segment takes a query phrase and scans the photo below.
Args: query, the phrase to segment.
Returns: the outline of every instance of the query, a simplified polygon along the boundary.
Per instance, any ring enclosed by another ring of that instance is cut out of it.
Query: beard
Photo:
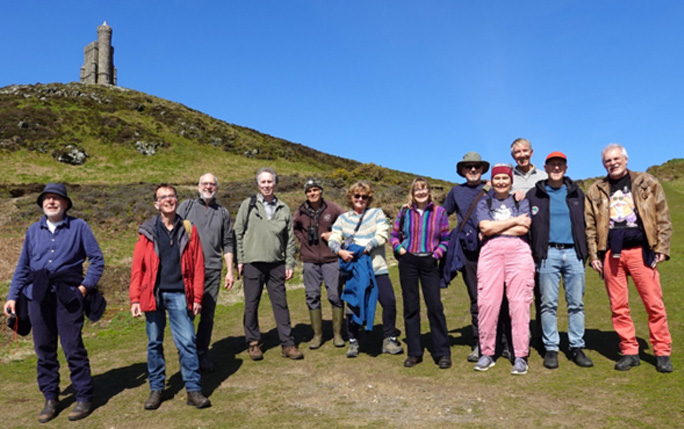
[[[216,193],[215,191],[208,192],[204,191],[200,191],[200,196],[202,199],[209,200],[213,199],[215,197]]]

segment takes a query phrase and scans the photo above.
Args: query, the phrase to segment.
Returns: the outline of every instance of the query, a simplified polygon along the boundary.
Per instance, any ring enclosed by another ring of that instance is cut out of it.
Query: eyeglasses
[[[157,201],[162,202],[169,200],[176,200],[178,196],[174,195],[162,195],[157,198]]]
[[[355,199],[360,199],[364,200],[364,201],[369,199],[369,197],[368,195],[356,194],[352,197]]]
[[[218,185],[214,182],[203,182],[199,185],[207,187],[212,186],[210,187],[215,187]]]

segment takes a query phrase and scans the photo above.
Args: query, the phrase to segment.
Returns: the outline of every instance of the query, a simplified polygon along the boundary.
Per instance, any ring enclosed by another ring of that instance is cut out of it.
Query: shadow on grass
[[[140,362],[124,367],[112,369],[102,374],[99,374],[92,377],[95,390],[93,401],[93,410],[105,405],[113,398],[125,390],[138,387],[146,383],[147,379],[147,367],[146,362]],[[75,394],[75,390],[71,384],[65,390],[60,393],[69,397],[60,400],[60,409],[67,408],[76,401]]]

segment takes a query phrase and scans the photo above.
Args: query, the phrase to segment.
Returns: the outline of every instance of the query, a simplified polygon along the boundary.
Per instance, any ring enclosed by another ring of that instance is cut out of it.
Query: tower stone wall
[[[90,43],[84,49],[84,62],[80,72],[80,82],[90,84],[101,84],[116,85],[116,69],[113,64],[113,59],[114,49],[111,44],[112,34],[112,28],[105,22],[97,28],[98,36],[98,40]]]

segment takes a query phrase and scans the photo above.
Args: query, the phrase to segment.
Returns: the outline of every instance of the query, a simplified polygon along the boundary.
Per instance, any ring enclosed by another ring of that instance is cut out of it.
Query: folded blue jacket
[[[375,312],[378,296],[378,290],[372,266],[372,260],[369,254],[364,253],[365,248],[356,244],[352,244],[345,249],[351,251],[354,255],[352,262],[345,262],[340,259],[340,271],[343,279],[346,279],[344,290],[342,294],[342,299],[347,303],[348,307],[353,313],[352,320],[359,325],[364,326],[366,331],[371,331],[373,327]]]

